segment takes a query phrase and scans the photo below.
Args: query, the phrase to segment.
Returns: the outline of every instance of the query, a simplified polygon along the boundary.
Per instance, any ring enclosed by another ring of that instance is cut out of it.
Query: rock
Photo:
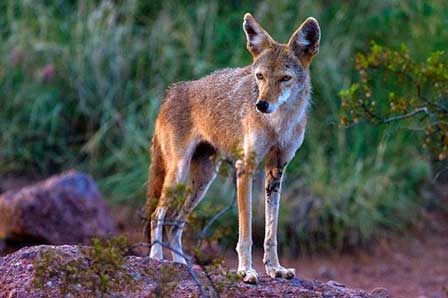
[[[386,289],[381,287],[377,287],[371,291],[372,298],[391,298],[391,294],[390,294],[389,290]]]
[[[109,212],[95,183],[90,176],[74,171],[71,171],[52,177],[44,181],[17,191],[10,191],[0,195],[0,240],[4,239],[8,242],[21,243],[68,244],[89,243],[92,237],[111,235],[115,232],[115,223]]]
[[[51,251],[52,254],[61,256],[60,263],[74,261],[78,264],[92,264],[79,246],[47,246],[43,245],[24,248],[0,259],[0,297],[14,297],[18,298],[27,297],[61,297],[60,289],[64,284],[60,275],[51,275],[51,279],[42,281],[40,288],[36,288],[33,282],[38,264],[35,259],[41,259],[41,253]],[[198,286],[193,280],[187,266],[167,261],[154,260],[147,257],[126,256],[123,262],[123,267],[127,271],[128,281],[123,283],[119,282],[120,287],[115,289],[108,289],[106,297],[130,297],[138,298],[159,296],[164,297],[200,297]],[[308,298],[321,297],[344,298],[372,298],[375,297],[362,290],[355,290],[332,285],[317,281],[310,281],[295,279],[289,281],[276,279],[261,275],[259,285],[248,285],[236,280],[231,279],[222,273],[210,274],[215,287],[220,293],[220,297],[297,297]],[[71,297],[90,297],[100,296],[99,292],[93,293],[88,288],[92,283],[83,284],[79,281],[69,287],[64,287],[83,294],[79,296],[75,294],[66,295]],[[216,297],[212,285],[201,269],[192,269],[209,297]],[[110,279],[123,276],[123,272],[115,276],[109,271],[108,275]]]

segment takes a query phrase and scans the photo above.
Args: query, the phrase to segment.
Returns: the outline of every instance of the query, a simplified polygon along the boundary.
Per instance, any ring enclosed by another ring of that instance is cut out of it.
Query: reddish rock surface
[[[21,189],[17,191],[9,191],[0,195],[0,239],[20,242],[54,244],[67,244],[88,243],[92,237],[109,235],[115,233],[115,223],[95,183],[90,176],[74,171],[70,171],[60,175],[52,177],[39,183]]]
[[[145,257],[129,256],[125,258],[124,266],[132,278],[131,282],[132,286],[122,288],[117,291],[110,292],[104,297],[155,297],[158,289],[160,294],[160,280],[165,274],[165,291],[162,297],[200,297],[198,287],[192,279],[186,266],[165,261],[158,261]],[[59,285],[61,280],[59,276],[54,276],[44,284],[43,289],[37,289],[32,286],[32,282],[35,270],[33,261],[40,256],[40,252],[50,250],[64,255],[64,262],[80,258],[84,262],[89,262],[81,252],[79,247],[65,245],[63,246],[34,246],[22,249],[10,255],[0,258],[0,297],[60,297]],[[293,297],[312,298],[316,297],[325,298],[365,298],[388,297],[374,295],[361,290],[349,289],[335,281],[324,283],[317,281],[309,281],[294,279],[289,281],[283,280],[277,280],[262,276],[258,285],[248,285],[235,281],[220,288],[220,297]],[[208,280],[199,267],[194,270],[210,297],[216,297]],[[79,294],[75,297],[96,297],[86,289],[84,285],[78,284],[76,288]],[[213,274],[212,279],[216,285],[223,284],[225,277],[219,274]],[[170,266],[169,280],[166,280],[166,266]]]

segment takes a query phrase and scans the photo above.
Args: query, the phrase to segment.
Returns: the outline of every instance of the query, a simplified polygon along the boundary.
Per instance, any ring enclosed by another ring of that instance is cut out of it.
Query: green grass
[[[109,202],[142,206],[144,202],[146,175],[150,157],[148,152],[154,121],[165,88],[173,82],[198,78],[216,69],[246,65],[252,61],[246,47],[241,23],[244,12],[252,12],[262,25],[279,41],[286,41],[302,20],[311,15],[319,19],[322,29],[321,52],[312,65],[314,97],[309,126],[304,145],[288,169],[282,213],[280,241],[288,240],[292,252],[307,249],[365,244],[386,232],[404,229],[419,219],[416,215],[424,204],[418,193],[418,187],[431,172],[424,152],[414,140],[421,136],[416,132],[393,127],[360,125],[346,129],[339,127],[340,100],[338,94],[340,89],[347,88],[355,77],[354,56],[356,52],[366,50],[372,40],[393,48],[405,43],[415,57],[426,57],[429,52],[445,49],[448,44],[448,7],[442,0],[401,2],[391,1],[267,1],[118,1],[116,5],[106,1],[45,1],[5,0],[0,5],[0,174],[10,173],[44,176],[72,167],[89,172],[95,177]],[[214,186],[209,200],[202,204],[197,216],[210,216],[206,211],[211,204],[226,206],[230,200],[228,184]],[[263,231],[263,210],[256,209],[255,231]],[[299,219],[292,210],[298,210],[302,215]]]

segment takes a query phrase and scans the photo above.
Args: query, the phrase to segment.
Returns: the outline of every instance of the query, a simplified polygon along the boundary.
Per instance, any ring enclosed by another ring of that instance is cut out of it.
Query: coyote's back
[[[256,85],[251,74],[250,68],[226,69],[218,71],[206,77],[196,81],[177,83],[170,88],[162,105],[156,125],[156,137],[165,138],[158,135],[159,130],[165,136],[171,133],[175,135],[169,137],[176,140],[176,143],[184,143],[188,139],[197,137],[211,144],[214,148],[218,148],[222,151],[228,151],[242,142],[243,133],[242,120],[247,114],[249,109],[254,107],[252,102],[256,100],[257,94]]]

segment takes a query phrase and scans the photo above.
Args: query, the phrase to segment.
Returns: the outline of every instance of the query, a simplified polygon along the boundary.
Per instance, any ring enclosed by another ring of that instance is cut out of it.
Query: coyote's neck
[[[305,120],[307,111],[310,104],[310,91],[307,89],[302,89],[295,94],[291,95],[291,97],[275,111],[273,113],[264,115],[264,120],[269,127],[273,129],[280,138],[286,138],[293,137],[292,134],[295,129],[297,125],[301,125],[301,123]]]

